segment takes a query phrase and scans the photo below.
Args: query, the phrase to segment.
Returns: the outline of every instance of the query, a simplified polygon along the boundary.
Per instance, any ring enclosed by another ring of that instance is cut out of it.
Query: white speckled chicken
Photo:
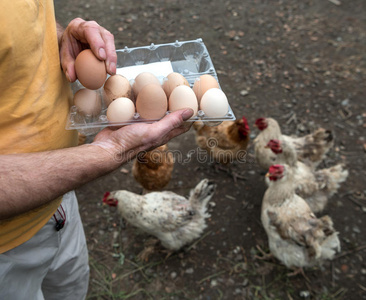
[[[297,154],[298,160],[305,162],[313,168],[317,167],[319,163],[323,160],[326,154],[331,148],[333,145],[333,135],[331,131],[320,128],[312,133],[302,137],[282,135],[280,127],[277,121],[272,118],[260,118],[256,120],[255,124],[261,132],[258,135],[254,140],[254,147],[256,159],[261,168],[267,170],[272,165],[276,163],[275,160],[276,158],[270,150],[265,148],[268,142],[272,139],[281,139],[293,145]]]
[[[291,143],[274,139],[269,141],[267,146],[276,156],[276,164],[280,164],[284,163],[289,165],[292,169],[296,195],[297,194],[305,199],[314,213],[321,212],[325,207],[329,198],[335,194],[339,188],[341,183],[347,179],[348,175],[348,171],[343,168],[342,164],[338,164],[332,167],[318,170],[314,170],[307,165],[297,160],[297,154]],[[268,177],[266,181],[268,185]]]
[[[207,225],[205,219],[210,216],[206,211],[207,205],[215,191],[216,185],[207,179],[203,179],[190,193],[189,199],[169,191],[153,192],[144,195],[140,195],[124,190],[108,192],[104,195],[103,202],[111,206],[118,206],[118,210],[124,219],[129,223],[158,238],[164,247],[170,250],[178,250],[185,245],[200,237]]]
[[[287,268],[302,270],[303,267],[310,267],[316,265],[321,265],[324,260],[330,259],[334,258],[335,254],[340,251],[340,242],[337,233],[333,227],[333,222],[329,216],[325,216],[318,218],[314,215],[306,201],[299,196],[295,194],[295,189],[292,177],[292,170],[289,165],[271,165],[267,174],[270,180],[270,184],[263,197],[261,215],[261,220],[268,237],[269,247],[272,254],[284,264]]]

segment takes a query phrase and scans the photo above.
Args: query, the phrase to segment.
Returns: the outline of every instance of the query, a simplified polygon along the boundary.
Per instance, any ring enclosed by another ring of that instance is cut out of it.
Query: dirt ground
[[[104,192],[121,189],[141,193],[141,186],[132,178],[130,162],[120,169],[77,190],[83,220],[90,254],[91,277],[88,299],[325,299],[366,299],[366,202],[365,167],[366,87],[366,2],[362,0],[316,0],[190,1],[168,0],[164,1],[72,0],[55,0],[56,14],[60,23],[64,25],[77,16],[96,21],[114,34],[117,49],[202,38],[209,51],[220,81],[236,117],[246,116],[251,127],[251,139],[259,133],[253,124],[258,117],[273,117],[278,120],[284,133],[303,135],[318,127],[325,127],[335,131],[335,145],[321,167],[330,166],[343,161],[349,170],[348,180],[330,201],[324,213],[331,216],[341,239],[342,252],[331,262],[326,262],[322,269],[316,268],[304,270],[308,280],[301,275],[288,277],[288,270],[277,261],[256,260],[257,245],[268,251],[267,238],[260,221],[261,202],[265,189],[263,174],[255,162],[252,147],[248,148],[247,162],[234,164],[231,168],[243,177],[236,181],[225,171],[216,171],[211,165],[200,163],[194,155],[187,157],[188,151],[196,149],[193,129],[168,143],[170,148],[180,150],[187,159],[181,163],[176,163],[172,179],[166,189],[185,196],[203,177],[213,179],[219,186],[208,209],[211,215],[203,237],[166,259],[164,253],[155,252],[146,263],[136,259],[149,237],[123,222],[114,208],[106,208],[101,205]]]

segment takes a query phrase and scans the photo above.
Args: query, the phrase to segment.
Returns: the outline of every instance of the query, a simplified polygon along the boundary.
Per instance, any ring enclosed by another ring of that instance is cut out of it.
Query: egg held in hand
[[[126,122],[132,120],[134,116],[135,112],[135,107],[131,99],[124,97],[123,97],[115,99],[108,107],[107,112],[107,118],[109,122]]]
[[[170,111],[174,111],[186,108],[191,108],[194,112],[193,116],[192,117],[196,116],[198,112],[198,103],[197,98],[195,94],[191,88],[185,85],[180,85],[173,90],[169,98],[169,109]]]
[[[77,78],[83,86],[89,89],[94,90],[98,89],[102,87],[106,79],[107,75],[106,69],[104,61],[100,61],[93,53],[90,49],[86,49],[79,53],[75,61],[75,69]]]
[[[160,119],[166,114],[168,106],[167,98],[165,93],[163,89],[160,85],[153,84],[149,84],[145,86],[139,93],[136,100],[136,109],[142,119]]]
[[[76,92],[73,99],[74,103],[74,104],[78,109],[80,114],[91,117],[97,116],[101,111],[102,106],[101,101],[101,97],[99,93],[97,91],[84,88],[82,88]]]
[[[217,88],[212,88],[205,92],[206,93],[202,96],[200,104],[200,108],[204,113],[206,117],[223,117],[228,113],[229,107],[228,101],[226,96],[225,94],[221,89]]]

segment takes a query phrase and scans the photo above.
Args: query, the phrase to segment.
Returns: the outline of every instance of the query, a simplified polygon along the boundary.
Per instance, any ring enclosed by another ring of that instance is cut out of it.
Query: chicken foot
[[[270,260],[274,258],[273,254],[271,253],[267,253],[258,245],[256,245],[257,250],[261,253],[261,256],[255,255],[255,258],[261,260]]]

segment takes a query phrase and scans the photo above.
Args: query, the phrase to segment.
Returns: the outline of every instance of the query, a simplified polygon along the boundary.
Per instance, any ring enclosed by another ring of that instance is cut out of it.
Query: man
[[[3,2],[0,18],[2,22],[0,33],[0,226],[0,299],[82,299],[86,297],[89,274],[87,249],[76,200],[73,190],[81,185],[118,168],[141,151],[152,149],[187,131],[189,127],[183,122],[192,116],[193,111],[189,109],[172,113],[157,123],[126,126],[116,130],[107,127],[99,133],[91,144],[77,146],[77,132],[64,130],[70,104],[71,94],[69,83],[76,80],[74,62],[77,55],[83,48],[90,48],[99,59],[105,61],[107,72],[114,75],[116,68],[116,57],[113,35],[93,21],[87,22],[79,18],[71,21],[65,30],[56,25],[52,0],[26,1],[14,0]]]

